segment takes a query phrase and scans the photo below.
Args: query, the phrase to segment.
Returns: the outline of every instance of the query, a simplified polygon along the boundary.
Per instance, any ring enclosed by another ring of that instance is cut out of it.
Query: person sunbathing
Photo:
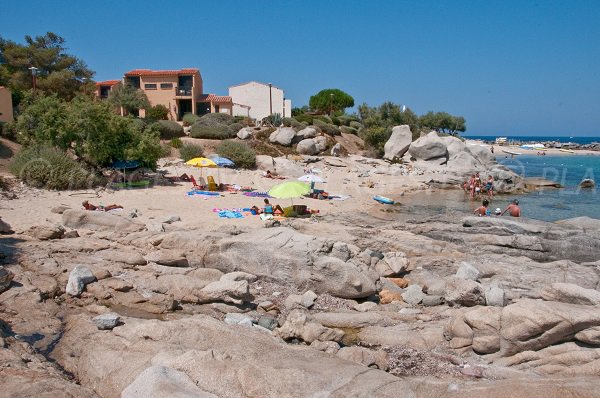
[[[269,201],[266,197],[264,200],[264,206],[262,210],[260,209],[256,206],[252,206],[251,210],[255,212],[257,214],[262,214],[281,215],[284,213],[283,208],[279,205],[272,206]]]
[[[86,201],[82,202],[82,206],[83,206],[85,210],[94,211],[110,211],[116,209],[122,209],[123,207],[124,206],[114,204],[106,206],[96,206],[90,203],[86,200]]]
[[[272,174],[270,170],[267,170],[264,176],[265,178],[278,179],[285,179],[285,177]]]

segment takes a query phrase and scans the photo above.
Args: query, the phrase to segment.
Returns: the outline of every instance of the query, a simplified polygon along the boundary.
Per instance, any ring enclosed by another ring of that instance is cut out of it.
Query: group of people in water
[[[519,201],[515,199],[502,211],[501,208],[496,208],[494,212],[494,216],[502,216],[506,213],[513,217],[521,217],[521,210],[519,206]],[[489,208],[489,199],[484,199],[481,206],[475,209],[474,213],[479,216],[483,217],[484,216],[490,216],[493,214]]]
[[[471,175],[468,181],[463,182],[463,190],[470,195],[472,199],[477,197],[478,198],[485,192],[490,199],[494,196],[494,179],[492,175],[488,175],[487,179],[484,184],[481,178],[479,172]]]

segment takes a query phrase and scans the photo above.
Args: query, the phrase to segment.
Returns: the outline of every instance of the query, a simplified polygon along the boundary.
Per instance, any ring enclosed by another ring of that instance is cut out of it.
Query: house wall
[[[284,110],[283,117],[290,117],[292,116],[291,112],[292,108],[292,103],[290,99],[284,99]]]
[[[13,120],[13,113],[12,96],[10,90],[4,87],[0,87],[0,121],[9,122]]]
[[[250,82],[242,85],[229,87],[229,95],[232,99],[232,102],[250,106],[250,117],[254,119],[261,120],[270,115],[270,106],[269,85],[255,82]],[[274,86],[271,88],[272,102],[272,110],[273,114],[278,113],[284,115],[284,95],[284,91]],[[234,116],[238,115],[245,116],[249,115],[247,109],[235,106],[233,110]]]

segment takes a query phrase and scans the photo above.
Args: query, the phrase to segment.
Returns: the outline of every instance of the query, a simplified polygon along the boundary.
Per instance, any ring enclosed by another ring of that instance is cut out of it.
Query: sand
[[[555,148],[549,148],[542,150],[526,149],[516,145],[505,145],[501,146],[497,145],[493,145],[496,156],[512,156],[503,152],[503,150],[509,151],[521,155],[536,155],[540,152],[545,152],[547,156],[550,155],[556,156],[557,155],[563,156],[584,155],[591,155],[600,156],[600,152],[591,150],[578,149],[571,152],[565,152]],[[481,141],[477,140],[467,140],[464,142],[468,145],[478,145],[489,148],[492,146]]]

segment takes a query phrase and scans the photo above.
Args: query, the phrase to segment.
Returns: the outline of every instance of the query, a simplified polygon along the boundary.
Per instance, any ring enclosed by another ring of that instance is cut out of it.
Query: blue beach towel
[[[225,210],[227,211],[221,211],[217,213],[220,218],[244,218],[243,216],[240,212]]]

